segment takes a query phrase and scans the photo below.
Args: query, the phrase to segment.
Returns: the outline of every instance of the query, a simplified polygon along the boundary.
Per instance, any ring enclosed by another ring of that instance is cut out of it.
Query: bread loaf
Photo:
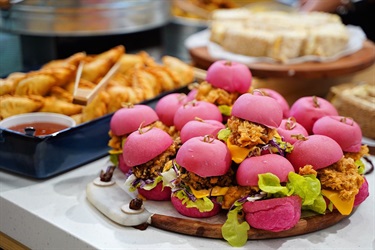
[[[330,92],[328,98],[332,104],[336,107],[340,115],[350,117],[356,121],[361,127],[363,136],[373,139],[375,139],[375,131],[374,127],[375,121],[375,84],[365,83],[355,84],[357,83],[349,83],[331,87]]]

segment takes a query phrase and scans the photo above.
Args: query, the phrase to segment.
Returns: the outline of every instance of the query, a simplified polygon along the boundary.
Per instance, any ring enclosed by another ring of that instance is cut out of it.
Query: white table
[[[32,249],[187,249],[199,249],[203,248],[216,249],[236,249],[223,240],[201,238],[177,234],[157,229],[150,226],[143,232],[132,227],[123,227],[112,222],[94,208],[86,199],[85,190],[87,184],[97,177],[100,171],[108,159],[105,157],[94,162],[47,180],[34,180],[25,178],[5,172],[0,171],[0,231]],[[244,248],[249,249],[363,249],[374,249],[375,245],[375,177],[375,172],[366,176],[370,186],[370,197],[356,210],[354,214],[331,227],[320,231],[296,237],[291,237],[278,239],[249,241]],[[375,157],[370,158],[375,162]]]

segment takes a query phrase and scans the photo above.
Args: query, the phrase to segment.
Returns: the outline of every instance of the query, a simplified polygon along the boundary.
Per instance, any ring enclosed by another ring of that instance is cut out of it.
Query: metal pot
[[[151,0],[66,0],[62,1],[56,0],[3,0],[0,12],[1,16],[0,21],[0,28],[5,31],[28,35],[51,36],[86,36],[99,35],[122,34],[137,32],[162,26],[168,22],[170,5],[168,0],[159,0],[155,1]]]

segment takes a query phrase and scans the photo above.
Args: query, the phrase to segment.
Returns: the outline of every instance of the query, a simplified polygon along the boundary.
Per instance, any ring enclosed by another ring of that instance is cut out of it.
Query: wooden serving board
[[[210,218],[202,219],[189,218],[178,214],[169,201],[158,202],[148,201],[144,203],[144,210],[138,214],[128,214],[121,211],[122,207],[130,202],[132,198],[130,194],[123,189],[123,185],[124,179],[123,174],[117,171],[116,175],[120,176],[114,184],[109,186],[101,186],[95,185],[93,181],[87,185],[86,194],[88,201],[100,212],[109,219],[123,226],[135,226],[147,223],[154,227],[171,232],[200,237],[222,239],[221,228],[226,218],[225,212]],[[251,240],[281,238],[292,236],[296,236],[324,229],[329,227],[348,217],[342,215],[338,212],[329,212],[324,215],[303,215],[295,227],[291,229],[277,233],[253,228],[248,231],[248,239]]]
[[[284,64],[259,63],[255,63],[248,65],[254,76],[262,78],[270,77],[281,78],[288,78],[317,79],[322,78],[337,77],[357,72],[367,68],[374,64],[375,60],[375,45],[372,41],[367,40],[359,51],[350,55],[341,58],[332,62],[308,62],[297,64],[292,64],[288,65]],[[193,62],[194,66],[204,69],[208,69],[209,66],[218,59],[211,57],[208,51],[207,47],[198,47],[189,49],[189,53]]]

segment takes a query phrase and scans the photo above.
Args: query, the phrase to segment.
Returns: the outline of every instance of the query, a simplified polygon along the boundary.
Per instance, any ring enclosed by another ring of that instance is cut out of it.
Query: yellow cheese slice
[[[226,194],[229,188],[230,187],[223,187],[215,186],[214,188],[210,189],[196,190],[190,186],[190,188],[192,192],[196,198],[201,198],[209,196],[221,196]]]
[[[240,146],[234,145],[232,144],[229,139],[225,142],[227,142],[227,146],[231,154],[232,158],[232,160],[238,164],[242,162],[247,157],[251,150],[251,149],[239,147]]]
[[[354,204],[355,197],[349,200],[343,200],[339,197],[339,193],[336,191],[326,190],[322,189],[322,194],[331,201],[339,212],[343,215],[349,215],[352,211]]]

